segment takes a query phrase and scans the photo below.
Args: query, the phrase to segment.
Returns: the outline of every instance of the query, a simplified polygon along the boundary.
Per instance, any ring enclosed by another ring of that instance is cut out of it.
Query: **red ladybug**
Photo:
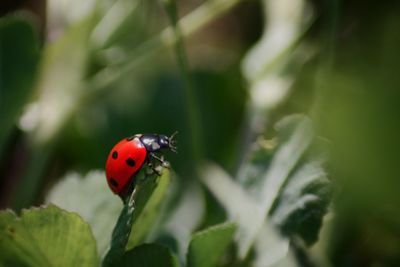
[[[129,193],[130,184],[141,169],[145,165],[159,175],[160,174],[155,165],[156,162],[165,167],[167,165],[162,156],[157,156],[157,153],[167,149],[176,152],[175,142],[173,139],[176,133],[174,133],[171,137],[155,134],[139,134],[122,140],[113,147],[109,154],[106,164],[106,176],[108,184],[111,190],[122,197]]]

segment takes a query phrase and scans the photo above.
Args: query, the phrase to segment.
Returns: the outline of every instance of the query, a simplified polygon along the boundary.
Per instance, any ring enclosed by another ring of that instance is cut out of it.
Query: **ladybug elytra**
[[[110,152],[106,162],[106,176],[109,187],[115,193],[122,197],[129,193],[130,184],[134,181],[136,175],[145,165],[155,173],[161,175],[159,171],[155,168],[157,164],[167,168],[168,165],[162,156],[157,156],[164,150],[169,150],[176,152],[175,142],[173,139],[176,133],[169,137],[165,135],[153,134],[139,134],[123,139],[114,146]]]

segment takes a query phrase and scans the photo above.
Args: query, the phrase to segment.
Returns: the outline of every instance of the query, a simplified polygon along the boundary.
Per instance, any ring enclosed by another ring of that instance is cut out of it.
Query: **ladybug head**
[[[159,135],[159,144],[161,147],[162,148],[167,148],[176,153],[177,151],[176,142],[177,141],[173,139],[178,132],[177,131],[170,136],[170,137],[163,135]]]

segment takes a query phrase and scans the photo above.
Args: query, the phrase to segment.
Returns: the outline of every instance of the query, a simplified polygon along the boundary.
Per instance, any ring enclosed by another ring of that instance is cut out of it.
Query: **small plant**
[[[398,83],[399,47],[400,8],[396,5],[349,1],[264,0],[256,1],[222,0],[194,1],[95,0],[91,1],[64,1],[48,0],[14,4],[0,3],[0,36],[0,206],[5,209],[0,211],[0,266],[58,266],[221,267],[400,266],[398,173],[399,127]],[[174,137],[148,133],[172,133],[179,130],[179,153],[160,154],[161,149],[177,152]],[[29,10],[14,10],[18,4]],[[142,133],[125,139],[133,133]]]

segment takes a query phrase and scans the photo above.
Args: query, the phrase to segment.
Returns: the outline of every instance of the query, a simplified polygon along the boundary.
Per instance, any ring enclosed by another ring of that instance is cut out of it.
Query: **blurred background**
[[[304,114],[311,119],[316,137],[325,141],[330,154],[324,165],[333,193],[327,216],[313,231],[319,232],[321,224],[320,241],[296,256],[300,266],[400,266],[400,179],[399,175],[400,127],[400,51],[400,1],[373,1],[237,0],[177,1],[176,6],[181,28],[174,28],[174,1],[108,0],[77,1],[73,0],[1,0],[0,7],[0,207],[18,210],[45,203],[52,188],[72,172],[80,179],[93,170],[103,170],[109,150],[122,138],[138,133],[160,133],[169,135],[178,130],[179,154],[166,154],[174,172],[174,191],[169,210],[179,207],[184,199],[201,195],[200,200],[193,200],[199,212],[190,230],[199,229],[226,220],[228,215],[215,196],[199,180],[208,161],[217,164],[232,177],[239,178],[255,143],[263,139],[272,152],[280,143],[274,124],[291,114]],[[224,266],[252,266],[248,261],[229,262]],[[95,181],[106,183],[101,171]],[[109,191],[100,193],[118,201]],[[270,158],[268,154],[264,159],[267,166]]]

